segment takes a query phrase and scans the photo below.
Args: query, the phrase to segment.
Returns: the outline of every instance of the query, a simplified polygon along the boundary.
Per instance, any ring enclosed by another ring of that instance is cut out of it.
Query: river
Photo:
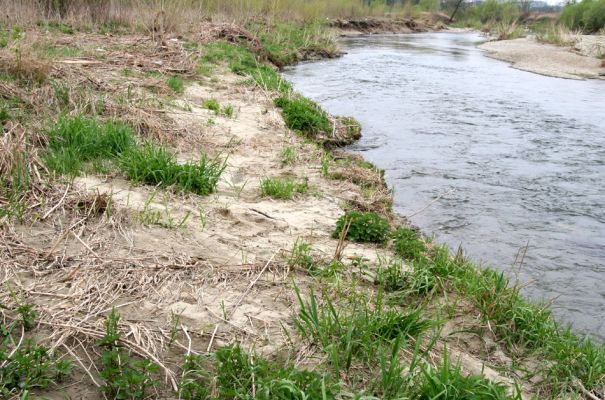
[[[602,341],[605,337],[605,140],[605,81],[576,81],[547,77],[513,69],[506,63],[488,58],[476,45],[485,39],[474,33],[424,33],[401,35],[374,35],[342,39],[341,45],[346,54],[341,58],[297,65],[284,73],[299,92],[315,100],[331,113],[354,116],[363,125],[363,138],[352,148],[385,170],[387,181],[395,189],[395,210],[408,217],[438,198],[431,206],[410,218],[412,223],[454,249],[461,245],[468,256],[486,265],[512,273],[511,267],[520,248],[529,244],[519,277],[522,281],[532,283],[524,290],[527,297],[552,303],[553,312],[559,321],[571,324],[576,331],[588,333]]]

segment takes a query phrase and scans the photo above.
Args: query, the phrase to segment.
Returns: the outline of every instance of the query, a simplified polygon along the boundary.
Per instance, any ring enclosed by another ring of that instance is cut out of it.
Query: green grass
[[[262,179],[260,185],[261,191],[261,195],[265,197],[271,197],[277,199],[291,200],[296,193],[306,193],[308,190],[308,184],[306,180],[302,182],[297,182],[288,178],[275,178],[267,177]]]
[[[31,46],[34,52],[41,57],[50,59],[67,58],[77,57],[81,56],[83,52],[81,48],[74,46],[58,46],[46,41],[39,41],[41,42],[36,42]]]
[[[384,306],[380,295],[370,301],[361,296],[351,296],[347,300],[352,303],[347,306],[338,306],[326,297],[321,304],[315,294],[311,293],[308,300],[304,300],[297,289],[297,294],[299,302],[299,312],[294,322],[299,334],[325,352],[332,367],[336,368],[337,372],[349,370],[355,361],[370,362],[376,359],[382,344],[391,345],[397,338],[409,339],[418,337],[430,328],[431,322],[423,318],[422,310],[402,311]]]
[[[411,229],[403,227],[400,227],[393,231],[391,235],[394,241],[395,252],[400,256],[407,259],[414,259],[420,257],[426,249],[424,243],[416,232]]]
[[[166,149],[147,141],[138,147],[132,147],[121,155],[119,162],[121,169],[128,178],[136,182],[166,187],[170,186],[182,191],[186,191],[202,195],[208,195],[215,191],[220,177],[226,166],[226,162],[217,159],[209,160],[203,153],[197,163],[189,162],[181,164],[177,162],[175,155]]]
[[[289,146],[287,146],[282,149],[280,156],[282,165],[293,165],[296,163],[297,157],[296,151],[293,147]]]
[[[329,56],[337,53],[337,46],[333,37],[328,31],[325,25],[318,22],[301,23],[291,22],[278,22],[269,26],[258,22],[249,24],[249,28],[254,32],[256,32],[261,43],[272,61],[279,65],[283,66],[296,63],[302,59],[315,56]]]
[[[282,109],[282,114],[287,127],[293,130],[300,132],[305,135],[312,138],[319,134],[332,132],[332,126],[327,114],[314,102],[301,96],[296,95],[280,96],[274,100],[275,105]]]
[[[332,235],[333,238],[338,238],[342,230],[348,226],[348,230],[345,238],[352,241],[359,242],[385,243],[388,238],[390,229],[388,222],[384,217],[372,212],[368,212],[350,211],[339,218],[336,224],[336,228]]]
[[[421,400],[446,399],[451,400],[506,400],[511,399],[521,400],[521,393],[516,393],[512,396],[507,395],[508,387],[504,384],[491,381],[480,375],[466,374],[462,372],[460,363],[453,366],[449,363],[446,350],[441,366],[440,364],[437,368],[427,367],[422,368],[422,377],[416,399]]]
[[[220,114],[221,108],[220,103],[215,99],[208,99],[203,102],[202,107],[209,110],[214,112],[216,115]]]
[[[48,168],[56,173],[72,176],[78,176],[86,166],[91,167],[95,172],[103,168],[103,160],[113,160],[135,145],[135,136],[130,127],[119,122],[111,121],[100,123],[94,119],[79,115],[75,117],[61,116],[57,122],[47,131],[48,143],[48,149],[42,156]]]
[[[175,93],[178,94],[182,94],[184,91],[184,81],[180,78],[176,76],[172,76],[167,79],[166,83],[171,90]]]
[[[282,92],[286,93],[291,91],[291,86],[288,82],[284,81],[276,70],[269,66],[257,60],[255,55],[249,49],[244,46],[225,42],[214,42],[205,46],[203,55],[197,68],[204,74],[208,74],[209,65],[226,62],[231,71],[237,74],[250,77],[252,82],[267,90]]]
[[[48,148],[42,156],[49,170],[75,178],[87,168],[95,172],[106,172],[116,169],[124,173],[127,177],[135,182],[164,186],[170,186],[182,191],[192,192],[201,195],[207,195],[214,192],[219,179],[226,166],[226,161],[210,160],[202,153],[198,162],[178,163],[175,156],[169,150],[149,142],[138,144],[131,128],[124,124],[113,121],[99,123],[94,119],[79,115],[75,117],[61,116],[57,123],[47,131]]]

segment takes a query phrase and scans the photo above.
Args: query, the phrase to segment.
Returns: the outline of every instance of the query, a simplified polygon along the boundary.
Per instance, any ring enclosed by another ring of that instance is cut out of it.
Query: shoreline
[[[596,57],[588,56],[572,52],[570,48],[537,42],[535,39],[527,37],[512,40],[492,41],[481,44],[479,48],[486,51],[486,56],[502,61],[510,63],[513,68],[552,77],[581,80],[588,79],[605,80],[605,69],[602,65],[602,60]],[[605,50],[605,39],[603,39],[603,45]]]

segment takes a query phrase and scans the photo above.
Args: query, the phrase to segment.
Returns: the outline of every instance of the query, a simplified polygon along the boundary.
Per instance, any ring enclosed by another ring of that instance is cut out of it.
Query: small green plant
[[[33,306],[19,301],[14,311],[20,316],[20,320],[7,324],[0,322],[0,398],[12,398],[17,396],[21,398],[28,398],[29,391],[36,389],[44,389],[68,376],[71,372],[71,363],[67,360],[59,360],[45,347],[35,342],[32,338],[18,339],[13,332],[21,325],[23,330],[30,330],[34,327],[37,314]],[[8,308],[0,303],[0,308],[8,310]],[[21,328],[17,335],[21,335]]]
[[[298,239],[295,243],[291,252],[291,256],[288,260],[288,266],[293,267],[301,267],[307,270],[311,270],[315,266],[315,262],[311,254],[311,244],[304,242],[299,242]]]
[[[211,379],[207,370],[208,361],[205,357],[197,355],[189,355],[185,357],[182,375],[178,388],[179,398],[185,400],[202,400],[211,399]]]
[[[261,400],[280,399],[320,399],[331,400],[335,399],[335,393],[337,386],[319,373],[297,369],[287,363],[281,364],[270,362],[254,354],[246,354],[239,345],[220,348],[215,354],[216,383],[218,390],[219,398],[230,399],[257,399]]]
[[[174,93],[178,94],[182,94],[184,91],[184,81],[180,78],[176,76],[170,76],[166,82],[168,86]]]
[[[292,96],[282,96],[275,99],[274,102],[276,106],[282,109],[282,114],[285,122],[288,128],[306,135],[310,137],[314,137],[320,133],[332,133],[332,126],[326,113],[314,102],[301,96],[294,95]]]
[[[389,225],[387,220],[376,213],[372,212],[368,212],[350,211],[339,218],[336,224],[336,228],[332,236],[337,239],[344,228],[348,226],[348,230],[346,235],[346,239],[357,242],[364,242],[383,243],[387,240],[389,233]]]
[[[203,102],[203,108],[213,111],[216,115],[220,114],[221,109],[220,104],[216,99],[210,99]]]
[[[289,146],[282,148],[281,155],[281,161],[283,165],[294,165],[296,162],[297,156],[296,151],[293,147]]]
[[[127,177],[135,182],[164,186],[174,186],[177,190],[192,192],[201,195],[208,195],[215,191],[218,181],[226,166],[226,162],[218,159],[208,160],[203,153],[197,163],[191,162],[180,164],[172,153],[166,149],[147,141],[140,146],[131,148],[122,154],[119,161],[120,166]]]
[[[261,195],[265,197],[271,197],[277,199],[284,199],[289,200],[293,198],[295,193],[306,193],[308,190],[308,183],[306,179],[302,182],[297,182],[287,178],[273,178],[267,177],[262,179],[260,185],[261,191]]]
[[[232,118],[234,115],[234,109],[233,105],[229,105],[231,104],[224,106],[222,110],[222,114],[228,118]]]
[[[424,243],[417,233],[411,229],[403,227],[400,227],[393,231],[391,235],[394,241],[395,250],[397,254],[406,259],[415,259],[420,257],[426,249]]]
[[[97,343],[104,351],[101,356],[101,367],[100,374],[106,383],[99,388],[103,393],[113,399],[144,399],[148,390],[159,383],[152,376],[160,369],[157,365],[146,359],[132,359],[129,353],[123,350],[120,340],[120,335],[118,327],[120,316],[114,308],[105,323],[105,334],[101,340]]]

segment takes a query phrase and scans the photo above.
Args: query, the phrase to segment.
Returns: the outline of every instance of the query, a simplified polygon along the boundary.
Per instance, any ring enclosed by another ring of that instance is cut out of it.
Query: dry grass
[[[544,43],[554,44],[560,46],[572,46],[577,43],[583,33],[579,31],[573,31],[561,24],[552,23],[542,32],[538,33],[536,36],[537,41]]]
[[[0,7],[3,11],[1,18],[4,22],[30,25],[42,20],[58,20],[77,26],[107,23],[145,31],[157,35],[169,31],[175,32],[198,31],[197,27],[201,21],[226,22],[245,22],[255,19],[277,18],[283,20],[315,20],[321,18],[353,18],[357,17],[394,15],[410,17],[414,8],[409,2],[391,7],[376,3],[369,5],[363,0],[193,0],[174,1],[154,0],[114,0],[95,2],[81,2],[65,0],[54,2],[41,2],[33,0],[0,0]],[[45,4],[54,4],[51,8]]]

